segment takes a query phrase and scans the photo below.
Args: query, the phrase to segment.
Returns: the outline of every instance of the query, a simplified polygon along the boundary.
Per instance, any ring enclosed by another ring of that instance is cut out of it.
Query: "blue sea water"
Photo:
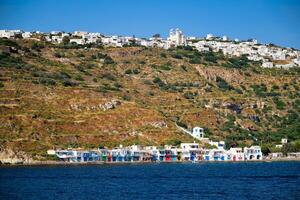
[[[32,166],[0,167],[0,199],[28,199],[32,200],[37,199],[103,199],[215,199],[286,199],[300,199],[300,162],[245,162],[241,163],[171,163],[149,164],[104,165],[56,166]]]

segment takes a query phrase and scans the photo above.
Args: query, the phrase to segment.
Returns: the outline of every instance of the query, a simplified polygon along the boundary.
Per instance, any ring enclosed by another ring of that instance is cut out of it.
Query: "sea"
[[[88,165],[64,165],[42,166],[4,166],[0,167],[0,199],[26,199],[31,200],[64,199],[68,200],[75,199],[111,199],[115,200],[124,199],[134,200],[139,199],[235,199],[261,199],[265,200],[272,199],[282,199],[286,200],[293,199],[300,199],[300,162],[203,162],[201,163],[156,163],[134,164],[110,164]]]

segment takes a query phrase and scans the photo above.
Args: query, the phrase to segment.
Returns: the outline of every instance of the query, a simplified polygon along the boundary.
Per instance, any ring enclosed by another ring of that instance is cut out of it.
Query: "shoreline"
[[[165,161],[161,162],[143,161],[138,161],[110,162],[99,161],[95,162],[73,162],[53,161],[50,160],[46,161],[34,161],[30,163],[0,163],[0,167],[7,166],[37,166],[77,166],[98,165],[119,165],[140,164],[162,164],[167,163],[165,164],[180,163],[192,163],[196,164],[207,163],[237,163],[258,162],[300,162],[300,158],[278,158],[274,159],[270,159],[256,160],[234,161],[205,161],[205,160],[193,162],[191,161]]]

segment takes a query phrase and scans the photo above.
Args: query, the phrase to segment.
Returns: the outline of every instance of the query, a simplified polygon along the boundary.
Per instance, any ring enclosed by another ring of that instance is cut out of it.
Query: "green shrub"
[[[266,85],[262,83],[263,84],[257,85],[258,84],[251,85],[251,87],[255,93],[256,95],[257,96],[262,97],[266,97],[267,94],[265,93],[268,91]]]
[[[160,57],[165,58],[167,57],[166,53],[162,53],[161,52]]]
[[[102,78],[109,80],[114,81],[116,80],[116,79],[114,75],[108,72],[104,74],[103,73]]]
[[[186,92],[182,95],[187,99],[194,99],[195,96],[197,96],[197,93],[194,93],[189,91],[187,92]]]
[[[217,63],[218,58],[217,57],[213,52],[205,52],[204,54],[203,52],[204,59],[205,61],[213,63]]]
[[[133,73],[131,69],[126,69],[125,72],[125,74],[133,74]]]
[[[193,64],[201,64],[201,58],[197,57],[194,57],[188,61],[190,62],[188,63]]]
[[[182,56],[180,54],[176,53],[171,55],[173,56],[172,57],[176,59],[182,59]]]
[[[150,91],[146,93],[148,94],[146,95],[150,96],[154,96],[154,93],[151,91]]]
[[[114,64],[115,63],[113,59],[109,56],[106,56],[104,60],[104,64]]]
[[[160,88],[161,87],[165,86],[165,83],[158,77],[156,77],[153,79],[153,83],[157,84]]]
[[[84,79],[79,73],[75,78],[75,80],[80,81],[84,81]]]
[[[144,84],[148,85],[152,85],[152,81],[150,80],[146,80],[148,79],[144,80]]]
[[[186,129],[189,127],[183,122],[179,121],[178,121],[176,123],[177,125]]]
[[[62,84],[66,87],[71,87],[79,85],[78,84],[69,79],[66,79],[62,81]]]
[[[128,94],[124,94],[126,95],[123,95],[123,100],[128,101],[132,100],[131,99],[131,98]]]
[[[183,69],[186,73],[188,71],[187,67],[184,65],[179,66],[182,68],[180,69]]]
[[[277,98],[273,98],[273,100],[275,104],[277,109],[281,110],[285,109],[286,104],[281,100]]]
[[[59,58],[65,57],[65,54],[62,52],[55,52],[54,55],[54,57]]]
[[[114,87],[118,88],[122,88],[122,85],[120,83],[116,82],[112,85],[114,85]]]
[[[52,86],[56,85],[56,81],[52,79],[48,78],[39,78],[38,82],[44,85],[48,86]]]
[[[165,70],[166,71],[171,70],[171,68],[170,64],[162,64],[164,65],[160,65],[159,68],[161,70]]]
[[[220,89],[224,91],[230,90],[234,90],[234,88],[230,85],[223,79],[220,77],[218,75],[216,79],[217,85],[219,88]]]

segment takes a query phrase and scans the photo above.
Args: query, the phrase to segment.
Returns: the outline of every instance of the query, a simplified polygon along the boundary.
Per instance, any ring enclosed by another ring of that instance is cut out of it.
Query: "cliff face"
[[[0,164],[30,164],[34,161],[33,160],[30,155],[29,155],[22,151],[15,151],[9,148],[4,148],[6,149],[1,149],[0,154]]]
[[[224,139],[228,144],[247,145],[254,143],[253,136],[266,143],[277,143],[282,136],[299,140],[299,110],[300,104],[299,83],[299,69],[284,70],[262,69],[258,63],[243,60],[239,65],[225,64],[232,61],[218,53],[212,54],[199,53],[194,50],[179,48],[167,50],[153,48],[149,49],[140,47],[112,48],[83,48],[76,46],[60,46],[23,40],[11,41],[0,40],[0,45],[8,47],[8,51],[0,53],[0,144],[6,150],[1,153],[3,160],[6,154],[15,161],[33,159],[47,159],[46,150],[50,148],[66,148],[71,147],[94,148],[100,145],[111,147],[121,144],[125,145],[136,144],[152,145],[174,144],[193,141],[190,137],[184,134],[175,126],[175,122],[189,128],[196,126],[204,127],[207,136],[213,139]],[[27,158],[24,153],[16,154],[15,149],[31,156]]]

